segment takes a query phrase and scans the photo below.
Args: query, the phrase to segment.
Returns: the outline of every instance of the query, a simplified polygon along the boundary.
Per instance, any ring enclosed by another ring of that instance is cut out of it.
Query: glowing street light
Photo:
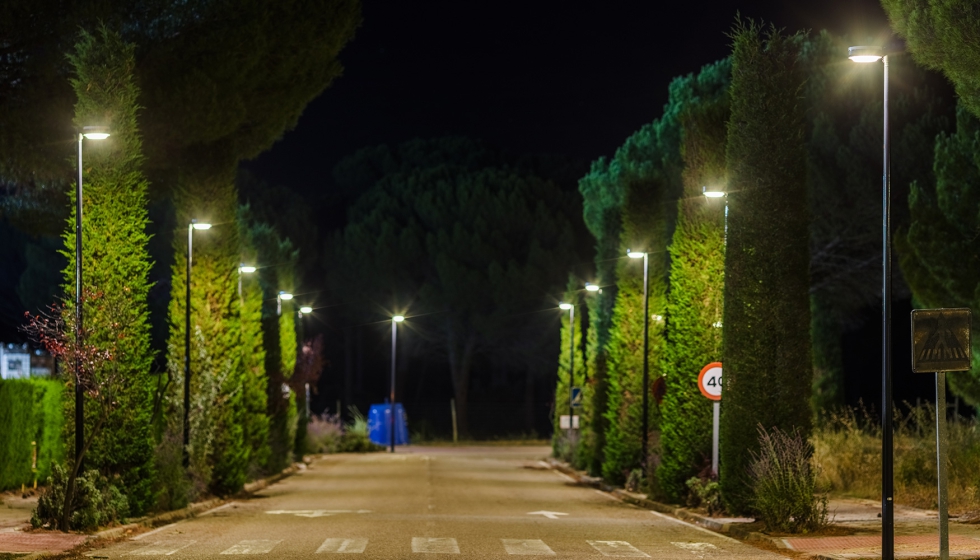
[[[293,294],[285,291],[280,291],[277,295],[277,315],[281,316],[282,312],[282,301],[288,301],[293,299]]]
[[[299,312],[302,314],[308,314],[312,313],[313,309],[311,306],[304,306],[300,307]]]
[[[395,423],[396,371],[396,352],[397,330],[397,324],[405,320],[404,315],[396,315],[392,317],[391,359],[389,411],[389,430],[390,450],[391,454],[395,452]]]
[[[82,340],[83,312],[82,305],[82,254],[83,188],[83,140],[87,138],[91,140],[102,140],[109,137],[108,127],[102,126],[84,126],[77,136],[77,173],[76,196],[75,237],[75,269],[76,274],[75,299],[75,315],[76,323],[75,330],[76,346],[81,348]],[[76,352],[75,367],[75,457],[81,457],[84,447],[84,393],[79,378],[81,370],[81,357]]]
[[[597,292],[601,289],[598,285],[590,283],[586,283],[585,285],[585,289],[590,292]]]
[[[634,259],[643,258],[643,313],[644,319],[643,326],[643,358],[642,381],[642,410],[641,433],[641,460],[645,470],[648,453],[648,432],[649,390],[648,337],[650,316],[648,295],[649,289],[649,252],[634,252],[628,248],[627,256]]]
[[[883,248],[882,263],[882,391],[881,414],[882,439],[882,560],[890,560],[894,559],[894,507],[893,444],[893,407],[891,357],[891,286],[892,266],[891,243],[890,156],[889,121],[889,71],[888,56],[881,47],[867,46],[855,46],[849,48],[848,56],[853,61],[859,63],[873,63],[881,60],[883,64],[883,161],[882,204],[883,212],[882,235]]]
[[[188,225],[188,239],[186,259],[186,283],[185,316],[184,392],[183,429],[183,442],[184,446],[183,459],[185,467],[189,465],[189,453],[190,425],[189,421],[190,399],[191,355],[190,347],[191,333],[191,284],[193,260],[192,254],[193,250],[193,234],[195,230],[205,231],[211,228],[211,224],[192,219]]]
[[[238,268],[238,294],[241,302],[243,297],[242,288],[242,274],[249,274],[253,273],[258,269],[254,266],[248,265],[241,263]]]

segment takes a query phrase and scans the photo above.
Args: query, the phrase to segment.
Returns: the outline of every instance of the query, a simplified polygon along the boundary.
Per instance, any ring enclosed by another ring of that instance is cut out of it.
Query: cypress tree
[[[570,312],[562,310],[560,343],[558,350],[558,377],[555,391],[552,446],[554,455],[572,463],[577,468],[587,467],[594,452],[595,441],[593,433],[588,427],[592,425],[592,385],[586,382],[586,365],[582,350],[582,313],[587,310],[580,298],[579,280],[571,277],[562,301],[575,305],[575,322],[574,343],[570,339]],[[582,405],[575,408],[573,414],[579,416],[579,428],[573,432],[573,437],[569,439],[567,429],[560,428],[560,416],[569,414],[569,394],[570,388],[569,377],[571,352],[574,352],[574,386],[582,389]],[[572,350],[569,345],[574,344]]]
[[[269,460],[269,417],[267,413],[268,401],[267,389],[268,383],[265,367],[265,348],[263,342],[262,319],[264,293],[259,281],[254,275],[239,272],[241,290],[239,298],[242,363],[244,369],[243,390],[244,421],[243,428],[243,439],[249,451],[248,477],[253,479],[260,474]],[[238,226],[244,243],[242,263],[254,266],[266,264],[261,262],[249,229],[249,206],[244,206],[239,209]]]
[[[934,156],[935,182],[919,181],[912,184],[909,201],[912,218],[910,226],[896,235],[896,247],[902,271],[912,289],[916,301],[925,307],[968,307],[976,311],[980,305],[980,252],[975,238],[980,228],[980,121],[968,111],[964,102],[957,107],[956,129],[953,134],[942,133],[936,138]],[[973,325],[971,371],[948,376],[950,387],[973,406],[980,406],[980,324],[975,318]]]
[[[723,320],[724,398],[722,409],[720,478],[724,502],[731,512],[744,512],[751,503],[747,469],[754,451],[758,451],[757,426],[792,431],[798,428],[806,438],[812,425],[809,404],[812,371],[810,348],[808,218],[806,203],[806,164],[804,107],[801,99],[804,75],[798,62],[798,42],[771,29],[765,33],[754,23],[737,22],[733,35],[731,105],[726,158],[730,189]]]
[[[102,27],[93,33],[83,32],[69,60],[76,75],[70,82],[76,94],[75,124],[78,129],[91,125],[108,126],[112,136],[100,143],[86,141],[84,155],[83,229],[83,287],[86,293],[98,294],[99,305],[83,305],[86,342],[109,352],[114,358],[103,366],[121,373],[126,382],[103,390],[115,391],[117,405],[100,431],[93,432],[99,413],[90,406],[86,409],[86,438],[94,438],[84,460],[87,468],[96,468],[109,477],[121,477],[120,489],[127,495],[131,514],[139,515],[152,505],[155,471],[151,425],[155,381],[150,375],[152,357],[147,301],[150,264],[147,248],[147,182],[142,172],[143,161],[141,137],[137,123],[139,89],[134,82],[134,46],[123,41],[118,34]],[[71,189],[72,211],[64,237],[67,266],[64,273],[68,313],[73,313],[75,262],[75,190]],[[69,442],[74,440],[74,389],[65,390]]]
[[[663,371],[667,388],[662,405],[661,436],[661,462],[657,471],[658,489],[673,501],[681,501],[687,491],[685,482],[711,465],[712,404],[697,389],[697,379],[702,367],[713,361],[721,361],[721,330],[724,278],[724,200],[706,199],[702,194],[703,185],[712,190],[726,190],[725,152],[730,62],[725,60],[705,67],[696,78],[692,75],[685,80],[693,92],[681,119],[683,127],[681,150],[685,167],[682,175],[684,190],[677,203],[677,220],[670,249],[670,287],[667,306],[668,336],[664,354]]]

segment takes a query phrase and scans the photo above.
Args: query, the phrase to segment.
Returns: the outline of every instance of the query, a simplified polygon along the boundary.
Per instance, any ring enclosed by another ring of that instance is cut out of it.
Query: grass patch
[[[881,468],[881,429],[876,420],[865,411],[844,410],[834,414],[814,431],[813,442],[815,459],[819,465],[818,484],[836,495],[880,500]],[[935,435],[935,408],[930,405],[906,408],[907,412],[896,410],[894,436],[894,475],[896,503],[920,508],[933,509],[938,508]],[[948,491],[950,512],[956,514],[980,509],[980,441],[980,428],[976,421],[950,421],[948,425],[949,439]]]

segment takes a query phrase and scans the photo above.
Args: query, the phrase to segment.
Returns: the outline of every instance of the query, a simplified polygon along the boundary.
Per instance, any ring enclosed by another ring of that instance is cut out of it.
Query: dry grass
[[[881,469],[881,429],[866,412],[857,413],[849,410],[834,415],[814,432],[815,459],[819,466],[819,484],[833,494],[872,499],[880,499]],[[935,409],[929,405],[910,409],[907,413],[895,412],[896,424],[894,432],[894,474],[896,503],[934,510],[937,506],[935,427]],[[950,512],[961,513],[980,509],[980,428],[975,421],[948,422],[949,440],[948,491]]]

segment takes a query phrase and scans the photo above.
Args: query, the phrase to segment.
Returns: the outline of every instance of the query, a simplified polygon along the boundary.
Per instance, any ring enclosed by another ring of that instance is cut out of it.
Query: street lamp
[[[302,314],[308,314],[312,313],[313,309],[311,306],[301,306],[298,311]]]
[[[77,174],[76,197],[75,236],[75,271],[76,275],[75,298],[75,340],[76,344],[75,367],[75,454],[76,460],[81,457],[84,446],[84,393],[80,382],[81,368],[81,354],[83,317],[82,300],[82,229],[83,207],[83,140],[87,138],[91,140],[103,140],[109,136],[108,127],[100,126],[84,126],[77,136]]]
[[[277,295],[277,315],[281,317],[282,311],[282,301],[288,301],[293,299],[293,294],[284,291],[280,291]]]
[[[241,263],[238,268],[238,294],[241,301],[243,297],[242,288],[242,274],[249,274],[253,273],[258,269],[254,266],[248,265]]]
[[[397,329],[397,324],[404,321],[405,317],[401,315],[392,316],[391,360],[390,390],[389,425],[390,452],[395,453],[395,393],[396,371],[396,351]]]
[[[198,222],[193,218],[188,225],[188,238],[187,251],[185,317],[184,395],[183,442],[183,461],[185,467],[189,465],[189,450],[190,426],[189,421],[190,399],[191,356],[190,352],[191,328],[191,278],[193,262],[192,254],[193,248],[193,234],[194,230],[205,231],[213,226],[209,223]]]
[[[570,303],[560,302],[559,309],[569,311],[570,341],[569,352],[570,350],[569,363],[569,420],[568,431],[569,445],[572,445],[574,410],[573,396],[574,380],[574,326],[575,306]]]
[[[643,258],[643,312],[644,316],[643,329],[643,359],[642,382],[642,410],[641,433],[641,459],[644,469],[646,468],[648,449],[648,433],[649,387],[648,348],[649,314],[648,299],[649,277],[648,273],[649,253],[645,252],[637,252],[627,249],[627,257],[634,259]]]
[[[590,292],[597,292],[601,289],[598,285],[590,283],[587,282],[585,285],[585,289]]]
[[[893,441],[892,381],[891,362],[891,274],[892,270],[891,243],[890,157],[888,99],[889,73],[888,57],[882,48],[871,46],[855,46],[849,48],[848,55],[851,60],[858,63],[873,63],[881,60],[883,64],[883,154],[882,207],[883,211],[882,232],[882,369],[881,377],[882,387],[881,415],[882,435],[882,560],[890,560],[894,558],[894,518]]]
[[[725,198],[724,217],[724,238],[725,244],[727,247],[727,229],[728,209],[727,192],[726,192],[715,187],[702,186],[702,193],[707,199],[720,198]]]

